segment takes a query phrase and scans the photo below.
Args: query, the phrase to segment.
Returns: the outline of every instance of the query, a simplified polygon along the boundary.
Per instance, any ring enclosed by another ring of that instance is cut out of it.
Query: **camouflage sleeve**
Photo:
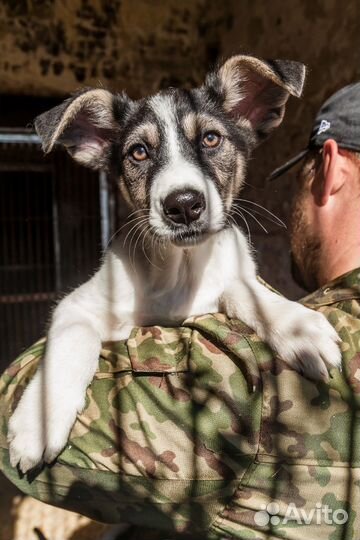
[[[77,417],[67,446],[53,466],[44,468],[31,478],[23,477],[9,465],[6,438],[8,419],[44,353],[45,341],[38,342],[10,366],[0,380],[0,463],[5,475],[24,492],[46,502],[110,523],[125,521],[168,531],[199,533],[203,536],[249,539],[290,538],[351,539],[360,527],[359,425],[360,363],[358,352],[360,331],[329,313],[344,342],[345,373],[334,372],[328,385],[307,381],[279,360],[275,361],[269,349],[241,323],[227,320],[223,315],[210,315],[189,320],[180,328],[135,328],[127,342],[104,344],[95,378],[88,390],[85,410]]]

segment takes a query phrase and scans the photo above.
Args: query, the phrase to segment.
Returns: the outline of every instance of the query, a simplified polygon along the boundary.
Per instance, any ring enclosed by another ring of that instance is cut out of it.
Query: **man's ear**
[[[321,175],[316,179],[318,186],[317,201],[320,206],[326,205],[332,195],[339,191],[344,183],[345,179],[343,172],[342,165],[343,159],[339,152],[339,148],[335,140],[331,139],[327,139],[323,145],[322,152],[322,166]]]
[[[236,123],[247,121],[255,132],[258,142],[265,138],[273,129],[280,125],[284,115],[286,103],[290,95],[301,97],[306,73],[306,67],[302,63],[284,60],[273,60],[265,61],[248,55],[238,55],[230,58],[214,72],[208,75],[205,86],[221,100],[223,107]]]
[[[35,129],[42,141],[42,149],[47,153],[51,151],[55,143],[63,144],[75,160],[93,169],[106,168],[111,144],[120,128],[114,117],[115,97],[109,91],[102,89],[87,89],[65,101],[61,104],[37,117],[35,121]]]

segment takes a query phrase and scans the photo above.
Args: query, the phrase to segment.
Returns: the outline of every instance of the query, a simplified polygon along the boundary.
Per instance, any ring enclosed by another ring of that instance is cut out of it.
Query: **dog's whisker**
[[[145,216],[137,216],[136,218],[129,220],[128,220],[112,234],[107,243],[106,248],[107,249],[114,238],[119,234],[122,229],[133,222],[138,220],[144,217]],[[145,210],[140,210],[143,211]],[[129,218],[131,215],[130,213],[130,215]]]
[[[231,221],[233,225],[237,226],[236,220],[234,218],[230,213],[226,212],[225,213],[226,220],[230,225],[230,221]]]
[[[138,225],[140,225],[147,222],[147,218],[139,218],[135,224],[131,228],[128,232],[125,238],[123,243],[123,247],[125,247],[126,243],[127,240],[132,231],[138,227]]]
[[[141,216],[136,216],[131,219],[126,221],[118,230],[120,230],[122,229],[131,223],[136,221],[139,220],[144,219],[148,219],[148,214],[147,216],[143,215],[139,215]]]
[[[132,257],[134,261],[135,259],[137,246],[142,236],[143,236],[143,242],[150,230],[143,227],[144,223],[142,221],[135,230],[130,240],[129,247],[129,251],[134,241],[134,246],[132,250]],[[153,264],[151,260],[148,257],[145,251],[143,250],[144,254],[149,262]]]
[[[127,217],[123,224],[118,230],[120,230],[133,221],[141,218],[146,216],[143,215],[138,215],[134,217],[133,218],[134,214],[139,213],[146,213],[148,216],[149,212],[149,211],[145,209],[138,209],[138,210],[131,212]]]
[[[133,268],[135,273],[137,274],[136,266],[135,262],[136,254],[136,248],[138,241],[141,236],[143,230],[142,228],[143,222],[137,224],[133,227],[134,231],[130,239],[129,244],[129,257],[132,267]],[[134,248],[132,249],[133,242],[136,237],[137,237],[136,241],[135,242]]]
[[[150,251],[153,252],[155,248],[155,242],[158,240],[157,235],[156,237],[154,233],[153,232],[151,236]]]
[[[226,213],[226,221],[230,227],[233,227],[238,228],[238,224],[235,219],[234,216],[228,213]],[[250,239],[249,240],[250,242]]]
[[[266,219],[270,222],[282,227],[283,226],[280,222],[265,214],[264,214],[258,210],[256,210],[252,208],[251,211],[251,212],[260,216],[265,219]],[[283,227],[286,228],[286,226]],[[243,208],[245,207],[240,207]]]
[[[136,251],[137,245],[139,241],[143,234],[144,234],[145,236],[148,231],[148,228],[147,230],[140,226],[139,229],[139,233],[134,245],[134,254]]]
[[[155,247],[156,243],[159,249],[159,254],[162,262],[164,262],[164,254],[165,240],[157,235],[153,235],[154,247]]]
[[[106,251],[110,245],[112,241],[116,236],[118,234],[120,229],[119,229],[115,231],[111,236],[107,242],[106,247]]]
[[[147,219],[140,216],[137,217],[129,221],[123,225],[118,229],[117,234],[124,228],[132,223],[140,222],[143,219]]]
[[[142,244],[142,250],[146,258],[151,265],[158,270],[162,270],[158,266],[154,264],[148,256],[146,252],[145,243],[146,237],[152,232],[149,230],[147,230],[144,235],[143,237]]]
[[[242,207],[241,206],[241,211],[244,212],[252,218],[262,229],[267,235],[268,233],[268,231],[264,225],[249,211]]]
[[[238,211],[234,211],[234,213],[238,215],[245,223],[247,231],[248,237],[248,241],[251,242],[251,235],[249,226],[247,221],[245,217],[241,212],[239,209]]]
[[[133,215],[137,213],[144,212],[148,213],[149,212],[148,209],[144,208],[140,208],[140,209],[135,210],[128,215],[127,218],[129,218],[133,216]]]
[[[138,230],[140,232],[138,232],[136,240],[134,244],[133,253],[133,258],[135,262],[136,253],[136,249],[139,241],[141,237],[145,232],[143,228],[140,226]],[[130,244],[131,246],[131,241]]]
[[[137,220],[139,220],[145,218],[145,216],[144,216],[140,215],[142,216],[137,216],[131,219],[126,221],[118,230],[119,231],[121,230],[128,225],[133,222]],[[147,216],[146,217],[147,219]]]
[[[153,233],[153,242],[152,247],[156,248],[155,247],[155,243],[157,243],[159,247],[159,252],[161,260],[164,262],[164,249],[166,244],[166,240],[158,235],[156,235],[156,230],[154,235]]]
[[[255,206],[261,209],[267,214],[268,214],[274,218],[278,224],[286,228],[286,224],[277,216],[272,212],[260,204],[250,200],[242,198],[234,198],[234,201],[238,201],[243,203],[247,203]]]
[[[150,233],[150,230],[147,230],[144,235],[142,241],[141,248],[142,246],[142,251],[144,255],[144,256],[148,261],[149,263],[153,265],[152,261],[150,259],[147,254],[146,250],[145,241],[147,237]]]
[[[134,273],[137,273],[135,262],[135,257],[132,257],[132,255],[131,251],[133,239],[142,224],[142,222],[137,222],[131,229],[128,233],[124,241],[123,247],[125,247],[126,242],[130,235],[128,250],[128,258],[130,262],[131,266],[134,271]]]

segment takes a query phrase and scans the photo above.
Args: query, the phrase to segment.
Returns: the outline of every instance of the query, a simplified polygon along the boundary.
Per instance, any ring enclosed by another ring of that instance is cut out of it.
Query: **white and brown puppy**
[[[245,236],[230,220],[234,200],[244,180],[247,160],[254,146],[281,123],[289,94],[300,97],[306,72],[302,64],[286,61],[263,61],[250,56],[234,56],[208,76],[203,86],[193,90],[170,89],[135,102],[124,95],[114,95],[103,89],[88,89],[39,117],[35,123],[45,151],[50,152],[56,142],[64,145],[75,160],[94,169],[104,169],[118,177],[120,203],[128,209],[127,220],[105,255],[101,268],[89,281],[75,290],[60,302],[53,313],[44,362],[25,391],[10,421],[9,434],[11,463],[25,472],[44,461],[51,462],[64,447],[77,414],[83,408],[86,389],[94,376],[102,341],[125,339],[134,325],[177,325],[190,316],[222,311],[247,323],[293,368],[313,378],[327,379],[327,367],[340,366],[341,358],[337,343],[338,336],[323,316],[271,292],[257,281],[255,265]]]

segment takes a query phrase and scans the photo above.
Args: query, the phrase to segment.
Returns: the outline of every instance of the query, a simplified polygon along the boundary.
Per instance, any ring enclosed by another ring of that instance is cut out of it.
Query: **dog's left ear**
[[[256,133],[258,141],[262,140],[275,128],[281,123],[284,115],[286,103],[290,95],[300,97],[302,92],[306,73],[305,65],[294,61],[280,60],[265,61],[251,56],[243,55],[238,55],[230,58],[217,70],[207,76],[205,87],[221,101],[223,107],[236,122],[246,119]]]
[[[106,169],[109,161],[109,153],[112,143],[118,134],[120,129],[119,119],[126,109],[131,100],[124,95],[115,96],[105,89],[100,88],[96,89],[87,89],[83,90],[52,109],[42,114],[35,119],[35,128],[42,142],[42,149],[47,153],[51,151],[56,143],[64,146],[73,158],[82,164],[94,169]]]

